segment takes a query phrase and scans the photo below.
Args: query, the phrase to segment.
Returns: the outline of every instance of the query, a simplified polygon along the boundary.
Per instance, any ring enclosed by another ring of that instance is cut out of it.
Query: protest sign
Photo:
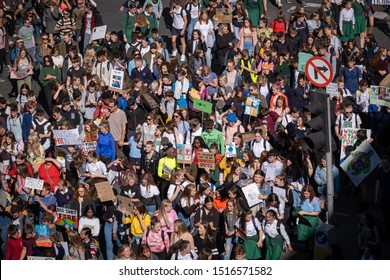
[[[258,196],[260,193],[256,183],[253,183],[241,188],[243,189],[242,190],[248,203],[248,206],[251,207],[258,204],[263,200],[261,199],[259,199]]]
[[[274,193],[278,196],[279,200],[283,200],[286,196],[286,190],[282,188],[274,186],[272,187],[273,193]]]
[[[227,8],[217,8],[215,13],[215,17],[219,25],[221,23],[225,23],[229,24],[232,23],[232,13],[231,9]]]
[[[259,99],[252,97],[248,97],[246,100],[245,109],[244,114],[252,116],[257,117],[260,104],[260,99]]]
[[[365,140],[352,154],[347,157],[345,161],[340,165],[341,167],[347,174],[353,183],[356,187],[379,165],[381,161],[379,157],[367,140]]]
[[[330,95],[331,97],[339,95],[338,94],[338,84],[336,83],[331,83],[326,86],[326,93]]]
[[[180,163],[187,164],[191,164],[192,162],[192,145],[188,144],[178,144],[177,147],[177,162]]]
[[[390,5],[390,0],[372,0],[372,4],[375,5]]]
[[[49,257],[33,256],[27,256],[27,260],[55,260],[55,258],[53,257]]]
[[[118,198],[118,203],[120,207],[120,209],[125,208],[126,208],[126,214],[128,214],[132,213],[133,209],[133,203],[129,197],[123,196],[118,195],[117,200]]]
[[[346,147],[350,146],[354,146],[357,140],[357,132],[360,130],[366,131],[366,135],[368,139],[369,138],[371,137],[371,130],[369,129],[360,129],[348,128],[344,128],[342,131],[342,136],[340,154],[340,164],[344,161],[347,155],[346,154]]]
[[[82,145],[82,154],[85,155],[89,152],[92,151],[96,151],[97,143],[98,142],[84,142]]]
[[[211,114],[212,112],[212,103],[199,99],[193,99],[193,108],[205,113]]]
[[[104,26],[100,26],[93,28],[90,40],[93,41],[93,40],[97,40],[105,38],[106,31],[107,29],[107,25],[102,25]]]
[[[235,147],[235,142],[230,142],[232,143],[227,143],[226,145],[225,154],[226,158],[236,157],[237,156],[236,145]]]
[[[77,229],[78,225],[78,219],[77,210],[70,209],[62,207],[57,207],[56,209],[58,214],[57,225],[64,226],[68,225],[70,227],[74,229]]]
[[[197,157],[198,155],[198,167],[201,168],[208,168],[212,170],[216,169],[215,168],[215,157],[213,153],[209,152],[198,152]]]
[[[32,178],[30,177],[26,177],[25,183],[25,187],[28,188],[33,189],[42,190],[44,182],[43,180],[39,179]]]
[[[124,78],[124,71],[118,70],[112,70],[111,72],[109,85],[109,89],[113,91],[120,92],[121,92],[123,88]]]
[[[268,166],[265,173],[266,173],[265,181],[267,182],[270,181],[274,181],[277,174],[276,173],[276,168],[274,167]]]
[[[0,206],[3,206],[1,207],[6,208],[7,204],[7,201],[9,197],[8,193],[2,190],[0,190]]]
[[[53,137],[57,146],[68,145],[79,145],[81,144],[81,140],[78,138],[80,137],[78,129],[71,129],[69,130],[53,130]]]
[[[372,85],[370,89],[370,104],[372,104],[389,107],[390,109],[390,88],[380,86]]]
[[[299,52],[298,55],[298,71],[303,72],[305,72],[305,68],[306,64],[311,57],[313,57],[313,55],[307,53],[301,52]]]
[[[251,132],[245,132],[247,133],[242,133],[242,139],[244,143],[251,142],[249,141],[255,140],[255,133]]]
[[[105,182],[96,183],[95,186],[97,190],[99,197],[102,202],[109,201],[116,199],[111,186],[109,182],[107,181],[103,181]]]

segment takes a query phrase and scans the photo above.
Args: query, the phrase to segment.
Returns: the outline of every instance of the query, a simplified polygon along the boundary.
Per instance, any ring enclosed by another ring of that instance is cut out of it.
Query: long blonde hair
[[[172,203],[172,202],[167,199],[163,199],[161,203],[159,208],[156,213],[158,215],[156,215],[159,219],[159,220],[163,219],[165,224],[168,229],[171,229],[171,225],[172,226],[169,220],[167,210],[166,212],[166,207],[173,204]]]
[[[72,231],[74,230],[67,232],[68,236],[69,242],[71,246],[73,246],[78,250],[80,250],[85,253],[85,247],[82,243],[80,236],[77,231]]]
[[[39,139],[38,136],[34,135],[30,135],[28,138],[28,141],[31,141],[31,143],[32,144],[28,145],[27,153],[30,155],[32,154],[37,157],[41,157],[43,156],[42,151],[43,153],[43,149]]]

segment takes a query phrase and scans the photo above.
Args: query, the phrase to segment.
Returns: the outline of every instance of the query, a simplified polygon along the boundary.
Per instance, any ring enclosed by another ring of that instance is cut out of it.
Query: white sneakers
[[[177,54],[177,49],[176,49],[172,51],[172,56],[176,56]]]
[[[181,62],[184,62],[186,59],[185,55],[183,53],[181,56]]]

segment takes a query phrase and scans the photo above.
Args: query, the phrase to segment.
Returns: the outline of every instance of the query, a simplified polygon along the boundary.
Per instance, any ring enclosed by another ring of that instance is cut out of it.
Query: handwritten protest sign
[[[338,94],[338,87],[337,83],[331,83],[326,86],[326,93],[330,95],[331,97],[339,95]]]
[[[390,5],[390,0],[372,0],[372,4],[375,5]]]
[[[212,110],[212,103],[199,99],[193,99],[193,105],[194,109],[196,109],[202,112],[206,113],[211,114]]]
[[[117,91],[121,92],[123,88],[124,78],[124,71],[118,70],[112,70],[111,72],[109,85],[109,89],[113,91]]]
[[[253,183],[241,188],[243,189],[242,190],[248,203],[249,207],[251,207],[255,205],[260,203],[262,200],[258,198],[258,196],[260,193],[256,183]]]
[[[30,177],[26,177],[25,183],[25,187],[28,188],[33,189],[42,190],[44,182],[43,180],[39,179],[32,178]]]
[[[58,214],[57,225],[64,226],[68,225],[70,227],[74,229],[77,229],[78,225],[78,219],[77,210],[70,209],[62,207],[57,207],[56,209]]]
[[[55,140],[55,142],[57,146],[68,145],[79,145],[81,144],[81,140],[79,138],[79,133],[78,129],[71,129],[69,130],[53,130],[53,136]]]
[[[90,40],[92,40],[90,41],[102,39],[104,38],[106,33],[107,25],[102,25],[104,26],[101,26],[93,28]]]
[[[228,24],[232,23],[232,11],[228,8],[217,8],[216,10],[215,17],[217,20],[218,24],[223,23],[228,23]]]
[[[301,52],[299,52],[298,55],[298,71],[303,72],[305,71],[305,67],[308,61],[313,55],[307,53]]]
[[[177,147],[177,162],[180,163],[187,164],[191,164],[192,162],[192,146],[188,144],[178,144]]]
[[[92,151],[96,151],[97,143],[98,142],[84,142],[82,148],[82,154],[85,155],[89,152]]]
[[[0,206],[4,207],[5,209],[7,205],[7,201],[9,198],[9,194],[6,192],[2,190],[0,190]]]
[[[273,189],[273,193],[274,193],[278,196],[279,200],[284,200],[282,199],[286,198],[286,190],[282,188],[274,186],[273,185],[272,191]]]
[[[347,158],[340,166],[347,174],[353,183],[356,187],[379,165],[381,161],[379,157],[367,140],[366,140],[351,154]]]
[[[201,168],[208,168],[212,170],[216,169],[215,168],[215,157],[213,153],[209,152],[198,152],[198,167]]]
[[[390,88],[380,86],[372,85],[370,89],[370,104],[372,104],[389,107],[390,109]]]
[[[101,201],[103,202],[108,201],[115,199],[115,195],[114,194],[111,186],[109,182],[107,181],[103,181],[105,182],[97,183],[95,185],[96,188]]]
[[[118,203],[121,209],[124,208],[126,208],[126,214],[130,214],[132,212],[133,208],[133,203],[129,197],[123,196],[118,195],[117,200],[118,198]]]
[[[246,100],[245,109],[244,114],[257,117],[260,104],[260,99],[259,99],[252,97],[248,97]]]
[[[371,130],[369,129],[366,130],[364,129],[344,128],[342,131],[342,136],[340,154],[340,164],[344,161],[347,155],[346,154],[346,147],[351,146],[352,146],[356,143],[357,139],[357,132],[360,130],[366,131],[366,135],[368,139],[369,138],[371,137]]]
[[[53,257],[48,257],[32,256],[27,256],[27,260],[55,260],[55,258]]]

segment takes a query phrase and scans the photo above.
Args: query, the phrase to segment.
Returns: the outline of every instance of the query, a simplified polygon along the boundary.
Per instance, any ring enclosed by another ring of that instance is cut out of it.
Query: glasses
[[[49,39],[47,38],[42,38],[43,41],[47,41]]]
[[[108,106],[108,108],[113,109],[111,108],[115,108],[115,104],[114,106]]]
[[[176,115],[173,115],[174,118],[178,118],[180,116]]]
[[[352,114],[352,111],[345,111],[345,114]]]
[[[50,62],[50,60],[45,60],[45,62]]]
[[[153,120],[151,118],[147,118],[148,121]]]
[[[250,92],[252,92],[256,91],[256,89],[250,89]]]

